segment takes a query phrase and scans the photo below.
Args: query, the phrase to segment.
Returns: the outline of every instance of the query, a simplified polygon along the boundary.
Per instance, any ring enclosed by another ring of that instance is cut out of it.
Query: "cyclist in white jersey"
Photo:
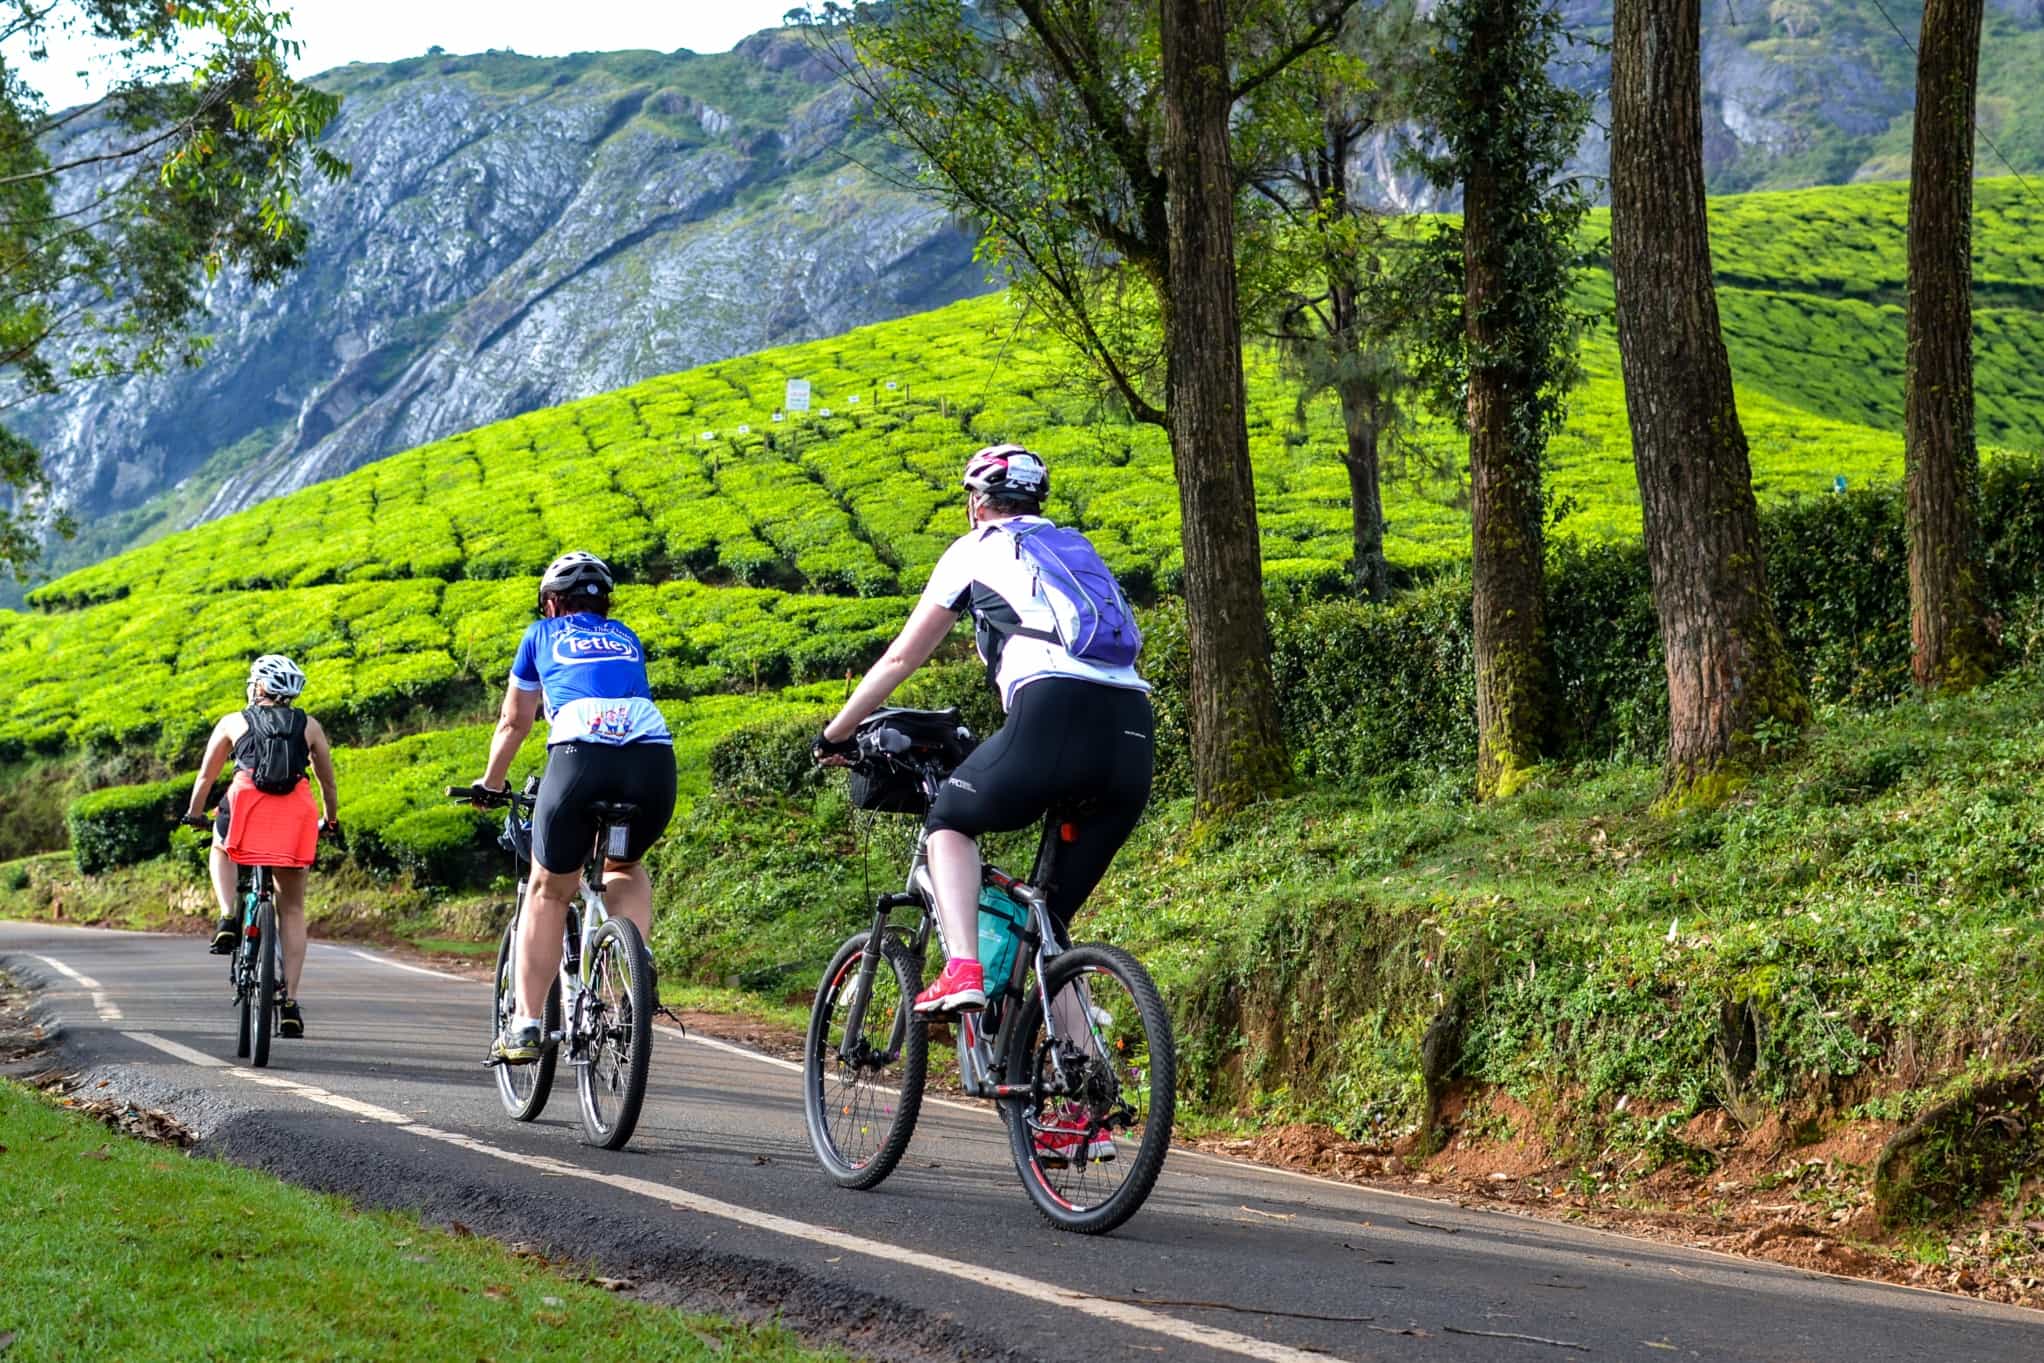
[[[1055,619],[1017,545],[1018,533],[1050,526],[1040,511],[1049,489],[1048,472],[1038,456],[1015,444],[983,448],[968,461],[963,478],[971,529],[943,554],[901,633],[813,745],[819,761],[844,761],[857,725],[933,654],[963,613],[973,616],[977,648],[1001,697],[1008,720],[945,781],[927,818],[929,858],[948,957],[943,971],[913,1006],[927,1016],[983,1007],[984,983],[976,951],[981,865],[975,839],[985,832],[1017,830],[1055,813],[1068,815],[1048,846],[1053,854],[1043,890],[1061,933],[1140,818],[1149,796],[1153,757],[1153,718],[1148,685],[1132,665],[1110,666],[1075,656],[1058,638]]]

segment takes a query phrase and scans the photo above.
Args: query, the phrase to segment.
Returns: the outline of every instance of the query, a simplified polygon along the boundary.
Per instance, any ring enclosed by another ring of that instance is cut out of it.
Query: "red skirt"
[[[224,846],[231,860],[243,866],[308,867],[315,861],[319,815],[307,780],[302,778],[290,794],[272,794],[256,789],[247,770],[237,770],[229,792],[229,832]]]

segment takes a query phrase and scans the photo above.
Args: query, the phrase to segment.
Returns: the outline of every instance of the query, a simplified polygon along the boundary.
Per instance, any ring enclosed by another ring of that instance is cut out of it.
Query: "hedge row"
[[[80,870],[92,874],[168,852],[171,834],[190,797],[191,779],[185,778],[109,788],[82,796],[70,805],[65,816],[73,853]]]
[[[509,870],[509,859],[494,841],[502,815],[477,811],[446,799],[444,789],[473,781],[486,758],[492,726],[479,724],[421,734],[374,746],[335,748],[335,763],[348,856],[361,866],[380,875],[408,875],[414,882],[446,886],[483,886]],[[190,791],[189,776],[157,782],[106,788],[77,798],[67,810],[67,825],[79,869],[90,874],[164,854]],[[674,735],[680,800],[677,817],[686,817],[689,802],[707,792],[712,746],[733,730],[815,711],[819,702],[796,690],[785,695],[721,696],[661,704]],[[513,763],[513,780],[518,783],[544,764],[544,733],[536,730]]]

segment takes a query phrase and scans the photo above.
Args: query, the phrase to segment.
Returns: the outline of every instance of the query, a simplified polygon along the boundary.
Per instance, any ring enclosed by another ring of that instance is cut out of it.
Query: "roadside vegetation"
[[[0,1259],[9,1288],[0,1310],[0,1350],[22,1358],[324,1357],[369,1360],[436,1358],[550,1359],[582,1353],[597,1342],[607,1355],[640,1359],[792,1363],[836,1357],[799,1347],[785,1330],[747,1326],[640,1303],[607,1289],[592,1270],[513,1251],[487,1238],[453,1234],[400,1214],[366,1214],[263,1174],[117,1134],[14,1083],[0,1079],[0,1196],[9,1208],[10,1228]]]

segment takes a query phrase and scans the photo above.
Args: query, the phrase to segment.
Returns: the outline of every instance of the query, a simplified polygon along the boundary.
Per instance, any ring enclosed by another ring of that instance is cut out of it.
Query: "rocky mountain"
[[[623,52],[544,60],[500,52],[345,67],[319,79],[345,98],[331,144],[356,167],[352,180],[308,193],[315,234],[306,267],[272,291],[223,282],[212,298],[216,342],[201,370],[82,387],[16,414],[89,528],[56,562],[70,567],[166,529],[238,508],[456,430],[746,351],[925,309],[986,288],[968,230],[870,166],[889,159],[827,67],[799,35],[768,31],[723,54]],[[1884,13],[1913,38],[1922,6],[1909,0],[1868,0],[1710,0],[1705,6],[1706,160],[1718,192],[1894,176],[1906,171],[1914,60]],[[2044,0],[1991,0],[1982,79],[1983,173],[2044,164]],[[1611,0],[1561,0],[1578,43],[1564,63],[1565,78],[1594,93],[1605,83]],[[1387,138],[1366,164],[1388,205],[1436,206],[1399,166],[1396,138]],[[1581,169],[1603,172],[1602,117],[1584,144]]]
[[[330,144],[355,167],[350,181],[311,187],[305,202],[314,238],[305,266],[274,290],[223,282],[210,299],[215,341],[201,369],[80,387],[27,409],[23,425],[90,529],[63,558],[95,557],[156,528],[224,513],[453,431],[756,349],[931,308],[987,288],[970,235],[934,206],[847,159],[863,158],[851,100],[799,35],[766,33],[725,54],[621,52],[545,60],[498,53],[344,67],[318,79],[344,98]]]

